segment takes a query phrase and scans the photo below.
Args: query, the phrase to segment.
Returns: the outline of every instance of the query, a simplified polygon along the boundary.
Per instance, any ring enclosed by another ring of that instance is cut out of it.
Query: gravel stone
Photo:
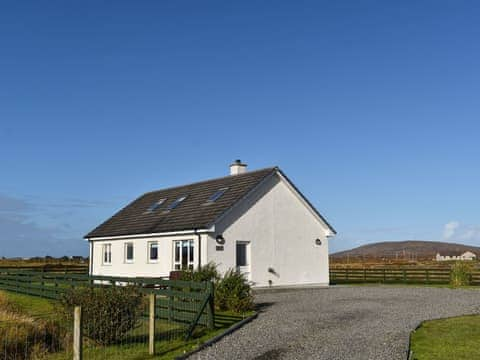
[[[385,360],[406,359],[410,332],[415,329],[422,320],[432,319],[480,313],[480,290],[463,290],[428,287],[363,286],[333,286],[328,288],[306,289],[292,291],[260,293],[256,295],[256,301],[261,309],[258,318],[211,346],[191,356],[191,359],[248,359],[265,360],[288,359],[326,359]]]

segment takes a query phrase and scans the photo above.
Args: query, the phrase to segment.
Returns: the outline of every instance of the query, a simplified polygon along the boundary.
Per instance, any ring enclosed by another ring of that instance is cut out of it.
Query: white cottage
[[[454,254],[446,255],[442,255],[438,252],[436,256],[436,261],[450,261],[454,260],[461,261],[471,261],[476,260],[476,254],[470,251],[466,251],[466,252]]]
[[[212,261],[222,273],[232,268],[241,271],[256,287],[308,285],[327,285],[329,281],[328,241],[336,232],[278,167],[269,168],[248,172],[247,166],[238,160],[230,166],[230,176],[147,193],[141,196],[85,236],[90,246],[90,273],[94,275],[138,277],[168,277],[171,271],[196,268]]]

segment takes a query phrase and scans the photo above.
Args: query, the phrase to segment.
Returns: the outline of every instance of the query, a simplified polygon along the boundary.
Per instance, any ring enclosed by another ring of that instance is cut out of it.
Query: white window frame
[[[110,265],[112,264],[112,260],[111,243],[105,243],[107,244],[102,244],[102,265]]]
[[[132,242],[126,242],[124,245],[124,259],[125,263],[133,263],[135,258],[135,250],[134,243]],[[132,259],[128,259],[128,246],[132,245]]]
[[[159,242],[157,241],[149,241],[147,247],[147,257],[148,263],[158,263],[159,259]],[[157,258],[155,259],[151,259],[151,249],[152,245],[156,245],[157,251]]]
[[[173,243],[173,263],[172,261],[174,271],[189,270],[193,270],[195,262],[195,243],[193,239],[184,239],[182,240],[174,240]],[[187,247],[187,268],[182,268],[182,249],[184,246]],[[176,254],[177,244],[180,244],[180,250],[178,260]]]

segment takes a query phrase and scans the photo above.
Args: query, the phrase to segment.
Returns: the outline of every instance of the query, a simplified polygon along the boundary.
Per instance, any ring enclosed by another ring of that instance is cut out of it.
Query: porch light
[[[318,246],[322,245],[322,243],[321,239],[317,238],[315,241],[315,244]]]
[[[216,236],[216,240],[217,244],[221,245],[225,244],[225,240],[223,236],[221,234]]]

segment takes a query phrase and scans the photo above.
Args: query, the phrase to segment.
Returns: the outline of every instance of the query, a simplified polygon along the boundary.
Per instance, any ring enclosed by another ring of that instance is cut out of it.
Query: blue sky
[[[340,233],[331,243],[332,252],[375,241],[415,239],[456,241],[469,244],[480,244],[479,196],[480,72],[480,5],[473,1],[426,1],[396,2],[374,1],[238,1],[116,1],[48,2],[28,1],[4,3],[0,16],[0,256],[62,255],[88,254],[82,235],[145,191],[226,175],[231,161],[240,157],[251,169],[279,165]]]

